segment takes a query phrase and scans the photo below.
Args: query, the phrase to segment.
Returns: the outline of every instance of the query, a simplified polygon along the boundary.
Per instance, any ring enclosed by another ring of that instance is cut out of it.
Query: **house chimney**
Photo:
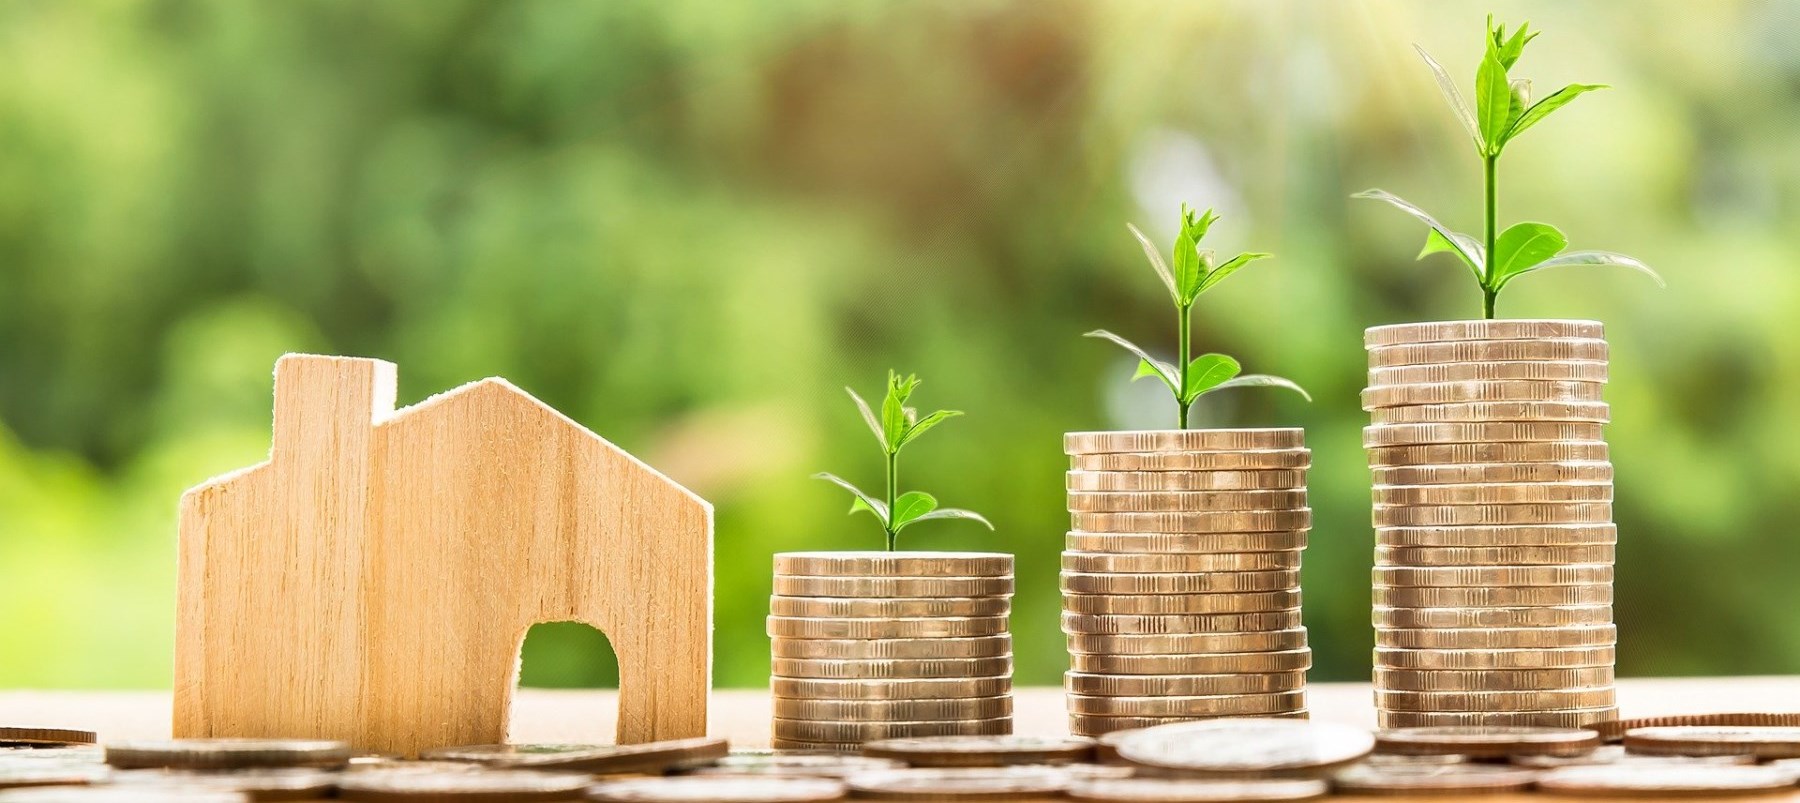
[[[374,421],[394,412],[397,382],[395,365],[383,360],[288,353],[276,361],[273,440],[271,456],[274,461],[332,457],[347,452],[366,451]]]

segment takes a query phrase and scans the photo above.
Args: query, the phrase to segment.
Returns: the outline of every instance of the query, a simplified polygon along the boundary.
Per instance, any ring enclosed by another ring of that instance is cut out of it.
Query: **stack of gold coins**
[[[1066,481],[1073,526],[1062,557],[1063,623],[1072,669],[1065,677],[1071,732],[1089,736],[1177,721],[1220,717],[1306,716],[1304,682],[1312,658],[1301,622],[1299,570],[1311,518],[1305,491],[1310,455],[1299,428],[1069,433],[1064,442],[1073,464]]]
[[[877,739],[946,735],[1002,735],[1012,733],[1012,648],[1008,622],[1014,586],[1013,557],[1008,554],[951,552],[808,552],[776,554],[768,632],[772,640],[773,747],[784,749],[858,750],[863,742]]]
[[[1363,435],[1373,476],[1374,522],[1377,538],[1374,574],[1375,692],[1379,723],[1384,727],[1452,725],[1580,726],[1616,718],[1614,686],[1613,563],[1617,533],[1611,515],[1613,473],[1602,431],[1609,412],[1601,397],[1608,370],[1608,350],[1600,323],[1582,321],[1489,320],[1380,326],[1366,331],[1370,379],[1362,399],[1373,420]]]

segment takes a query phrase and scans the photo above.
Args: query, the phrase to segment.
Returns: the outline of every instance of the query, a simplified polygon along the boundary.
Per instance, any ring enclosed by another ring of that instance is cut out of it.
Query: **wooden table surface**
[[[0,725],[78,728],[98,731],[102,740],[168,737],[171,714],[170,694],[165,692],[0,691]],[[1763,677],[1663,679],[1622,679],[1617,685],[1622,715],[1631,718],[1692,713],[1800,710],[1800,677]],[[610,691],[523,689],[516,695],[510,739],[516,742],[611,742],[616,699]],[[710,715],[710,733],[728,738],[737,747],[767,746],[771,705],[766,690],[722,689],[714,692]],[[1318,683],[1309,685],[1309,705],[1313,718],[1373,728],[1375,722],[1368,683]],[[1026,688],[1015,691],[1015,732],[1023,734],[1066,734],[1066,718],[1060,688]],[[1799,787],[1794,793],[1757,798],[1800,801]],[[1508,798],[1486,797],[1498,803]]]

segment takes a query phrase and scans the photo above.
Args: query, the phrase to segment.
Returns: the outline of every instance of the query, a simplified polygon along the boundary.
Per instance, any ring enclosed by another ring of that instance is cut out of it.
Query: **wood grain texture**
[[[367,359],[288,354],[276,366],[274,435],[270,461],[198,485],[181,499],[174,728],[176,736],[311,736],[349,739],[363,750],[412,754],[423,747],[503,741],[523,636],[535,622],[575,620],[605,632],[618,657],[621,685],[615,736],[620,743],[703,735],[711,664],[712,513],[708,503],[502,379],[482,379],[396,412],[394,365]],[[604,723],[594,722],[591,738],[604,738]]]

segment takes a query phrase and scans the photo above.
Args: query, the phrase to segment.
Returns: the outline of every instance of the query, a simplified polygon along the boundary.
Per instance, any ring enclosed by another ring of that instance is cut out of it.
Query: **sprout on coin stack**
[[[1522,222],[1496,233],[1495,180],[1498,157],[1510,140],[1595,85],[1571,85],[1531,103],[1529,82],[1508,74],[1535,33],[1523,25],[1510,35],[1490,18],[1473,114],[1439,64],[1425,57],[1453,108],[1467,127],[1485,167],[1485,241],[1450,230],[1418,208],[1377,189],[1361,194],[1399,207],[1429,225],[1424,254],[1448,252],[1468,266],[1483,291],[1485,320],[1391,325],[1366,330],[1370,380],[1362,402],[1373,418],[1363,437],[1373,475],[1376,564],[1374,569],[1375,697],[1383,727],[1473,724],[1579,726],[1615,717],[1614,678],[1612,471],[1602,429],[1609,416],[1602,395],[1609,351],[1599,322],[1566,320],[1493,320],[1496,298],[1513,278],[1548,268],[1608,264],[1654,272],[1631,257],[1599,251],[1562,252],[1567,238],[1547,223]]]
[[[1184,205],[1171,263],[1132,227],[1176,307],[1178,361],[1169,364],[1109,331],[1088,333],[1118,344],[1140,359],[1136,378],[1157,377],[1175,396],[1178,428],[1172,430],[1068,433],[1064,444],[1073,464],[1066,483],[1073,524],[1063,557],[1064,627],[1072,665],[1065,681],[1072,732],[1088,736],[1182,720],[1242,716],[1305,716],[1304,677],[1311,658],[1300,616],[1299,565],[1310,523],[1305,480],[1311,457],[1300,429],[1188,429],[1189,410],[1202,394],[1233,387],[1281,387],[1306,395],[1298,385],[1275,376],[1241,375],[1238,361],[1220,353],[1190,357],[1191,311],[1199,296],[1263,254],[1242,254],[1219,264],[1199,245],[1216,218],[1211,211],[1198,215]]]
[[[960,413],[946,410],[921,416],[908,404],[920,380],[891,372],[879,410],[849,391],[885,456],[885,492],[873,495],[832,474],[816,475],[852,493],[851,513],[869,513],[882,527],[887,551],[801,552],[776,554],[768,632],[772,639],[773,745],[785,749],[856,750],[864,741],[894,737],[1009,734],[1012,728],[1010,606],[1014,587],[1012,555],[995,553],[895,551],[900,532],[914,524],[938,520],[966,520],[993,526],[973,511],[942,507],[928,492],[900,490],[898,470],[901,450],[929,430]]]

